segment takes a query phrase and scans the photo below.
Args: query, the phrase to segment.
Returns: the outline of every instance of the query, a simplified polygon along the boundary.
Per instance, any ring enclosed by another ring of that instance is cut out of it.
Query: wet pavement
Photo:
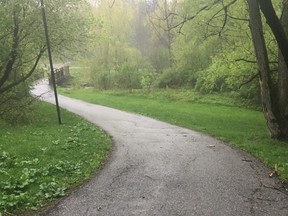
[[[69,196],[64,198],[56,205],[40,215],[56,216],[60,215],[71,216],[128,216],[132,215],[155,216],[264,216],[288,216],[288,196],[277,178],[269,178],[269,170],[256,159],[246,153],[236,149],[216,139],[206,135],[135,114],[125,112],[102,106],[94,105],[78,100],[59,95],[59,102],[61,107],[79,115],[100,127],[112,136],[114,146],[110,159],[101,171],[93,178]],[[47,81],[41,80],[31,92],[43,100],[53,103],[55,98],[48,86]]]

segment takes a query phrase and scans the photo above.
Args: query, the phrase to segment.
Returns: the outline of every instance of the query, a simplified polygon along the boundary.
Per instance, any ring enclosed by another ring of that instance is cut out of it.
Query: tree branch
[[[112,4],[108,7],[112,8],[114,6],[115,2],[115,0],[113,0]]]
[[[234,0],[229,3],[226,5],[223,4],[225,3],[221,0],[222,6],[222,8],[215,13],[210,19],[208,22],[209,23],[215,18],[217,18],[217,16],[220,12],[224,11],[224,21],[220,30],[218,34],[219,36],[220,37],[227,23],[228,15],[228,8],[237,2],[237,0]]]
[[[241,61],[243,61],[249,63],[253,63],[253,64],[258,62],[255,60],[250,60],[241,58],[239,59],[235,59],[236,62]],[[271,61],[268,63],[273,64],[278,64],[278,61]]]
[[[17,50],[19,45],[19,25],[18,18],[16,13],[16,9],[14,7],[13,14],[13,23],[14,27],[13,34],[13,40],[11,49],[6,66],[5,65],[4,73],[0,80],[0,87],[2,87],[5,82],[9,79],[9,76],[12,70],[13,70],[13,66],[17,58],[18,52],[17,54]]]
[[[232,19],[242,21],[249,22],[249,19],[242,18],[234,17],[228,14],[227,15],[228,17]]]
[[[249,60],[241,58],[239,59],[235,59],[236,62],[243,61],[244,62],[251,63],[255,64],[253,63],[257,63],[257,61],[253,60]]]
[[[258,73],[254,75],[246,81],[242,83],[239,87],[239,89],[243,86],[251,82],[260,75]]]
[[[228,9],[229,7],[237,2],[237,0],[234,0],[229,3],[226,5],[225,6],[222,0],[216,0],[210,5],[206,5],[201,8],[197,11],[195,15],[187,17],[187,16],[184,17],[182,21],[171,27],[170,26],[170,30],[179,27],[178,33],[181,33],[181,31],[185,23],[196,18],[199,14],[212,8],[212,7],[220,2],[223,4],[223,7],[218,11],[214,14],[208,22],[210,25],[210,23],[218,14],[224,10],[224,22],[218,34],[220,36],[227,23],[227,20],[229,16],[228,13]],[[243,20],[241,19],[239,18],[239,20]]]
[[[283,56],[287,67],[288,67],[288,51],[287,53],[288,47],[288,40],[281,22],[276,14],[275,10],[271,1],[272,0],[259,0],[259,2],[260,8],[266,19],[267,23],[271,29],[275,37],[279,48]]]
[[[35,60],[35,62],[30,71],[24,76],[20,79],[2,88],[0,88],[0,94],[1,94],[5,92],[19,84],[27,79],[32,75],[36,68],[45,50],[45,47],[42,47],[40,50],[40,51]]]

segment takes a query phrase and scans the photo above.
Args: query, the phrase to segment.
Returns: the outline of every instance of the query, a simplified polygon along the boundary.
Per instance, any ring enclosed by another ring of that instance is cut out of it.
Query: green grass
[[[262,112],[253,109],[243,108],[246,104],[233,97],[224,97],[220,95],[202,95],[192,91],[182,90],[170,90],[149,92],[137,91],[132,93],[120,91],[119,92],[113,91],[107,92],[95,91],[92,89],[60,89],[60,92],[68,96],[84,100],[90,102],[145,115],[180,126],[206,133],[228,142],[233,145],[250,153],[262,160],[266,164],[272,168],[277,164],[282,178],[288,180],[288,143],[270,139],[266,126]]]
[[[1,129],[0,134],[0,214],[17,213],[25,211],[36,210],[58,197],[64,196],[68,191],[90,177],[103,163],[107,157],[111,146],[111,142],[110,137],[101,130],[79,117],[64,110],[62,112],[63,124],[58,126],[55,108],[51,105],[41,102],[34,103],[34,119],[31,125],[13,127],[8,125],[1,121],[0,122]]]

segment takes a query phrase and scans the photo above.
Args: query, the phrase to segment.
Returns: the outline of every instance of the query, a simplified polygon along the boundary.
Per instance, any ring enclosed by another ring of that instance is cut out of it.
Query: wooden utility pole
[[[56,87],[55,76],[54,71],[52,58],[51,49],[49,38],[47,22],[46,17],[45,9],[44,0],[40,0],[41,4],[41,9],[42,13],[43,23],[45,34],[47,47],[49,60],[51,72],[51,79],[53,87],[55,99],[57,113],[58,119],[59,124],[62,124],[61,117],[60,109],[58,99],[57,89]]]

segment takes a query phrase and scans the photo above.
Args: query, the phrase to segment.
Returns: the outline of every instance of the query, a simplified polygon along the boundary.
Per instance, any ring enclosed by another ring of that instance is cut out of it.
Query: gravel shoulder
[[[96,215],[119,216],[139,215],[148,216],[154,215],[161,216],[189,216],[193,215],[210,216],[220,216],[229,215],[246,216],[250,215],[255,216],[271,215],[288,216],[288,197],[277,178],[268,178],[269,170],[255,158],[212,137],[190,130],[175,126],[146,117],[92,104],[59,95],[60,106],[85,118],[100,127],[112,136],[114,144],[113,152],[109,161],[100,173],[84,185],[42,215],[92,216]],[[54,95],[49,89],[47,81],[43,80],[34,86],[32,93],[39,96],[45,101],[54,103]]]

